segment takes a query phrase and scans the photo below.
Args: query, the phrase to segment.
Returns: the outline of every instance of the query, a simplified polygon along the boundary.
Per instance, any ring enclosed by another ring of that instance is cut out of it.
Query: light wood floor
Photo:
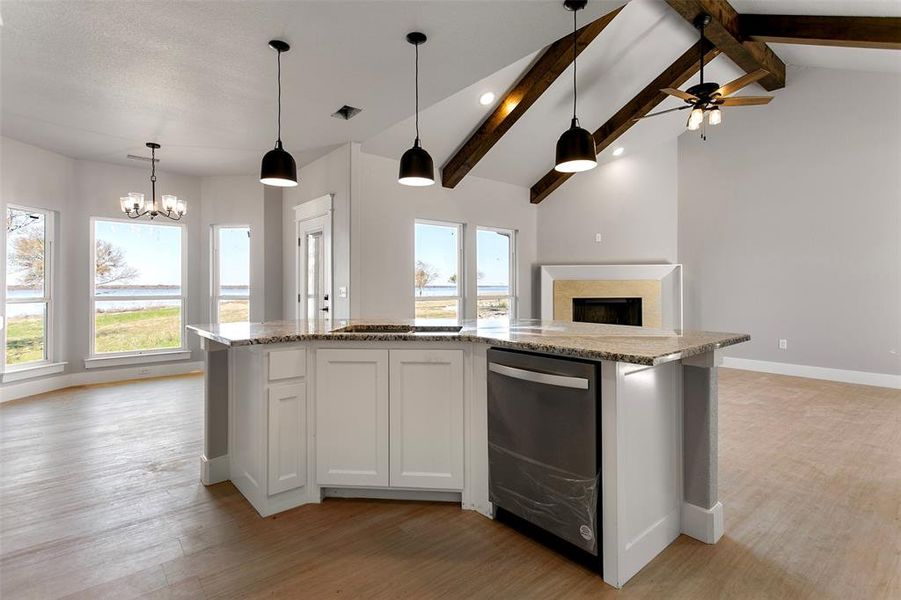
[[[901,391],[727,370],[720,371],[720,496],[725,506],[726,534],[718,545],[708,546],[682,536],[618,592],[595,576],[503,526],[452,505],[348,500],[333,500],[261,519],[228,482],[205,489],[198,480],[202,427],[202,379],[194,376],[67,390],[0,406],[0,451],[3,455],[0,488],[0,595],[4,600],[18,598],[359,598],[901,598]]]

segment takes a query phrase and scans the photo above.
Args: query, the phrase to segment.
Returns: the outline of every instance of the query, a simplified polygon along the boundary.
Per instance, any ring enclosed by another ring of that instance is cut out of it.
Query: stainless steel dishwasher
[[[596,570],[601,571],[600,470],[600,418],[599,363],[490,348],[488,352],[488,404],[489,494],[499,520],[525,525],[523,530],[564,551],[571,550]],[[569,548],[560,548],[559,540],[563,540]]]

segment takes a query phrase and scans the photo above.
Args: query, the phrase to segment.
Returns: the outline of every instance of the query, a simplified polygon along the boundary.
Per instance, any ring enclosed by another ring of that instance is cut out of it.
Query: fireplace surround
[[[540,315],[543,320],[581,321],[585,314],[577,315],[573,308],[577,300],[635,298],[640,299],[640,326],[658,329],[681,330],[683,325],[682,310],[682,266],[678,264],[637,264],[633,265],[544,265],[540,267],[541,289]]]

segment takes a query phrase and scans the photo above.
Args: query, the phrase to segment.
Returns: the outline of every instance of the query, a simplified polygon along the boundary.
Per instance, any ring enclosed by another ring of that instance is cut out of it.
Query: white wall
[[[55,211],[57,224],[58,253],[54,271],[55,337],[53,360],[68,362],[66,373],[83,371],[83,359],[88,357],[90,340],[90,277],[91,270],[90,217],[124,218],[118,207],[118,199],[126,191],[149,191],[149,173],[147,168],[131,168],[90,161],[74,160],[3,136],[2,141],[2,195],[4,203],[22,204]],[[201,321],[203,301],[200,235],[201,190],[200,179],[158,171],[158,193],[171,193],[188,200],[189,213],[182,221],[188,229],[187,264],[188,296],[185,309],[185,323]],[[196,337],[192,336],[186,340],[195,360],[201,359]],[[148,257],[152,255],[153,248],[148,248]]]
[[[538,205],[538,260],[539,264],[677,263],[677,146],[674,140],[636,154],[627,153],[616,160],[601,165],[590,171],[576,174]],[[596,242],[596,233],[601,233],[602,242]]]
[[[443,188],[440,184],[420,188],[403,186],[397,183],[398,161],[361,152],[357,156],[359,184],[354,201],[353,258],[359,261],[359,275],[354,281],[359,307],[358,316],[412,318],[414,314],[413,280],[414,276],[414,221],[419,218],[461,223],[465,224],[464,245],[468,290],[476,290],[476,271],[475,239],[477,225],[517,229],[519,313],[520,318],[532,317],[532,269],[536,262],[536,227],[537,209],[529,203],[529,190],[524,187],[468,176],[454,189]],[[465,300],[466,315],[475,317],[476,298],[470,294]]]
[[[280,190],[274,188],[275,198],[265,198],[271,192],[260,183],[257,176],[224,176],[206,177],[201,180],[201,196],[203,200],[203,210],[201,216],[202,281],[204,297],[210,298],[211,233],[213,225],[248,225],[251,231],[250,248],[250,320],[257,321],[281,318],[281,221],[282,211]],[[202,322],[210,322],[212,306],[208,300],[202,308]],[[266,212],[275,217],[275,221],[266,222]],[[276,243],[275,252],[266,245]],[[276,271],[271,271],[273,265],[278,267]]]
[[[42,208],[54,211],[58,229],[66,224],[60,220],[60,212],[67,211],[74,201],[73,187],[75,163],[73,159],[4,137],[0,138],[0,210],[5,216],[6,204],[17,204]],[[61,325],[69,317],[66,307],[74,301],[62,274],[73,271],[74,256],[57,246],[51,257],[51,265],[57,276],[53,294],[59,308],[54,314],[52,326],[55,335],[53,351],[57,360],[62,360],[62,348],[68,347],[70,337]],[[3,270],[3,284],[0,288],[0,295],[4,301],[0,306],[5,321],[5,286],[6,243],[0,245],[0,266]]]
[[[351,286],[350,265],[351,236],[350,231],[351,209],[351,151],[354,144],[346,144],[298,170],[298,186],[284,189],[283,194],[283,291],[285,319],[297,319],[297,240],[294,207],[327,194],[334,194],[332,219],[333,265],[333,288],[332,317],[347,319],[350,315],[350,297],[340,298],[337,293],[339,287],[347,287],[351,296],[354,292]]]
[[[749,332],[753,341],[730,349],[729,355],[752,359],[901,375],[901,110],[901,78],[897,75],[810,68],[791,68],[787,86],[768,107],[725,110],[723,125],[711,131],[707,143],[687,132],[679,138],[679,256],[685,267],[686,325],[691,328]],[[788,339],[788,350],[778,350],[778,339]],[[849,103],[849,97],[858,94],[863,100]]]
[[[7,203],[20,204],[54,211],[57,225],[57,245],[53,255],[54,303],[52,360],[67,363],[66,374],[84,371],[83,360],[88,357],[90,340],[90,217],[124,218],[118,208],[118,198],[126,191],[149,191],[149,167],[144,165],[131,168],[91,161],[76,160],[3,136],[0,157],[0,197],[4,210]],[[188,213],[181,221],[187,228],[187,293],[185,323],[204,323],[210,321],[210,233],[212,224],[246,224],[251,226],[251,317],[256,320],[282,318],[281,266],[283,209],[281,191],[265,189],[255,176],[231,176],[200,178],[173,174],[158,169],[158,193],[172,193],[188,200]],[[187,335],[186,341],[194,360],[200,360],[199,341],[195,335]],[[5,265],[5,245],[0,251],[0,264]],[[148,248],[147,260],[152,259],[153,248]],[[5,311],[5,304],[0,301],[0,311]]]

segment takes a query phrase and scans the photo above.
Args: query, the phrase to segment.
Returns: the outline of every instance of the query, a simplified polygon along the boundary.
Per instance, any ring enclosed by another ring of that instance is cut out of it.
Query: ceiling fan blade
[[[643,119],[660,115],[668,113],[682,110],[687,109],[692,107],[689,104],[684,106],[678,107],[661,111],[650,113],[641,117],[634,118],[633,121],[637,121]]]
[[[759,69],[757,70],[742,76],[720,87],[714,94],[718,94],[722,97],[728,96],[738,91],[748,85],[768,75],[768,71],[764,69]]]
[[[693,95],[678,89],[672,88],[664,88],[660,90],[669,95],[674,96],[687,101],[696,101],[699,99]]]
[[[732,97],[721,99],[716,101],[716,105],[727,106],[740,106],[763,105],[767,104],[774,98],[770,96],[740,96],[738,97]]]

